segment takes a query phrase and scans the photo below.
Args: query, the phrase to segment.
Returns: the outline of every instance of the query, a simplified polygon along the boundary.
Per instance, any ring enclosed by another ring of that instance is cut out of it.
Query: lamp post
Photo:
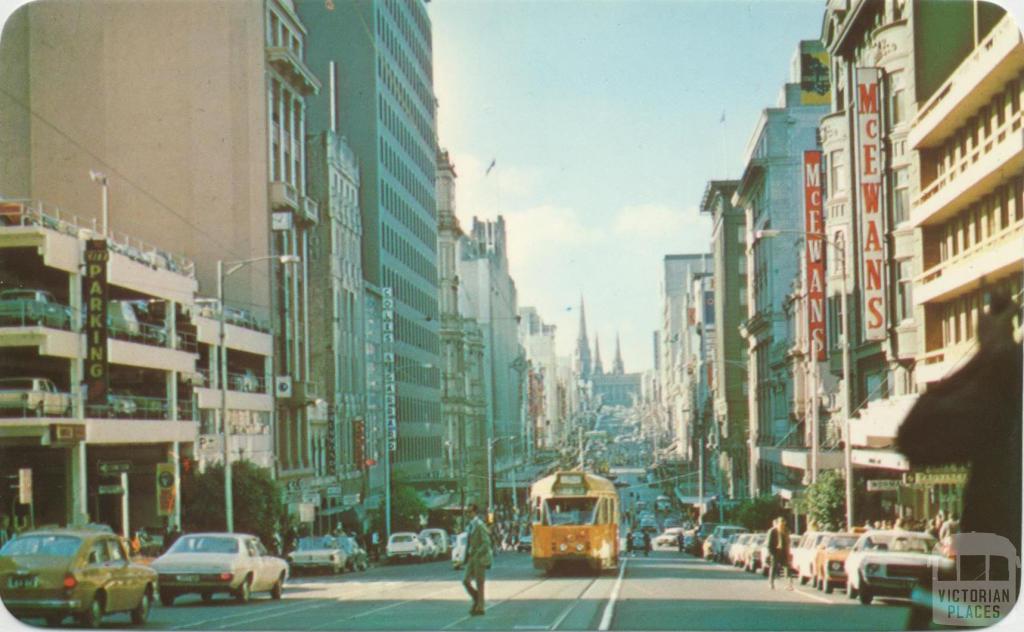
[[[488,440],[488,511],[489,515],[493,513],[494,505],[494,474],[493,451],[494,445],[500,441],[506,439],[514,439],[514,436],[509,435],[495,438]],[[515,497],[515,486],[514,455],[513,457],[513,498],[515,506],[519,506]]]
[[[227,417],[227,385],[228,378],[226,340],[226,325],[224,297],[224,285],[226,277],[247,265],[261,261],[278,260],[282,265],[299,263],[301,259],[296,255],[272,255],[237,261],[226,262],[222,260],[217,261],[217,297],[219,308],[219,333],[218,372],[221,402],[221,417],[224,464],[224,483],[226,530],[233,532],[233,507],[232,474],[229,441],[230,435]],[[104,218],[104,233],[106,230],[106,222]]]
[[[91,181],[101,185],[101,227],[103,236],[107,238],[108,230],[109,215],[108,192],[108,178],[106,174],[91,169],[89,173]]]
[[[387,428],[385,428],[385,441],[384,458],[385,480],[385,541],[389,540],[391,533],[391,465],[390,448]],[[414,363],[395,367],[393,371],[396,378],[396,390],[397,388],[397,376],[399,372],[409,369],[431,369],[435,366],[430,363]]]
[[[821,238],[825,243],[833,247],[838,254],[841,263],[840,270],[841,285],[840,290],[841,329],[842,369],[843,380],[842,409],[844,428],[844,451],[846,522],[847,531],[853,528],[854,522],[854,509],[852,447],[850,424],[851,407],[850,402],[850,378],[851,380],[848,304],[848,276],[845,245],[836,242],[823,233],[811,233],[795,230],[767,229],[755,232],[755,239],[775,236],[786,233],[817,237]],[[818,404],[817,384],[813,392],[814,414],[816,420]],[[816,459],[817,444],[815,442],[813,455]],[[813,347],[812,349],[812,362],[816,362]],[[817,366],[812,372],[816,379]],[[816,438],[817,429],[815,424],[814,433]]]

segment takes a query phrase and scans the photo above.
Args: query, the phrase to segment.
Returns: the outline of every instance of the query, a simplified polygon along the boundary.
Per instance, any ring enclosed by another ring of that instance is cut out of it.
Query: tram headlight
[[[576,551],[579,552],[583,552],[584,548],[584,544],[580,543],[576,545]]]
[[[562,553],[563,552],[567,551],[568,546],[564,543],[563,543],[559,545],[559,549]]]

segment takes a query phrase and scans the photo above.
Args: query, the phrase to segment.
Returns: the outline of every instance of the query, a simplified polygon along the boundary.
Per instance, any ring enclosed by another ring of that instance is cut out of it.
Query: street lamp
[[[797,230],[766,229],[755,231],[755,240],[777,236],[783,233],[787,233],[821,238],[825,243],[833,247],[839,255],[841,265],[840,270],[841,285],[840,296],[842,351],[842,371],[843,379],[842,410],[845,436],[844,447],[845,487],[847,523],[847,531],[853,528],[854,497],[853,491],[852,442],[850,427],[850,383],[851,375],[849,350],[850,344],[848,333],[848,278],[845,245],[836,242],[823,233],[813,233]],[[812,393],[814,408],[813,412],[814,424],[812,431],[813,450],[812,477],[816,474],[817,460],[817,425],[818,405],[817,366],[812,372],[815,382]],[[812,347],[812,361],[816,363],[816,356]]]
[[[506,439],[516,439],[512,435],[495,438],[488,440],[488,514],[492,515],[494,507],[493,499],[494,493],[494,480],[493,447],[500,441]],[[513,455],[513,469],[512,473],[513,481],[513,501],[516,507],[518,507],[518,502],[516,496],[515,464]]]
[[[89,173],[91,180],[95,183],[100,184],[101,188],[101,225],[103,237],[107,237],[109,216],[108,191],[108,178],[106,174],[91,169]]]
[[[227,383],[228,379],[226,339],[226,311],[224,301],[224,286],[225,278],[245,266],[259,261],[276,260],[283,265],[300,263],[301,259],[296,255],[271,255],[236,261],[226,262],[218,259],[217,266],[217,297],[219,308],[219,339],[218,368],[221,402],[221,417],[223,444],[226,530],[233,532],[233,506],[232,473],[229,444],[230,435],[227,414]]]
[[[385,441],[384,458],[385,480],[385,541],[389,540],[391,533],[391,466],[389,429],[385,427]],[[396,378],[399,372],[409,369],[431,369],[436,367],[431,363],[413,363],[394,367],[392,371]],[[396,380],[396,390],[397,388],[397,378]]]

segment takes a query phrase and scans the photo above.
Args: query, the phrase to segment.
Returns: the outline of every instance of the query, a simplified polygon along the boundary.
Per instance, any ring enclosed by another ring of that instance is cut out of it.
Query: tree
[[[778,496],[762,496],[744,500],[727,510],[726,514],[728,522],[740,525],[752,531],[764,531],[771,527],[772,520],[777,517],[786,513],[781,500]]]
[[[817,481],[807,486],[801,504],[802,508],[809,520],[809,524],[813,524],[815,529],[821,530],[834,531],[845,527],[845,478],[839,470],[831,470],[819,474]]]
[[[420,516],[428,513],[428,508],[414,488],[409,484],[396,483],[392,491],[391,506],[392,532],[404,530],[417,532],[421,529],[420,524]]]
[[[279,487],[272,477],[270,471],[247,461],[232,463],[232,480],[234,527],[236,532],[253,534],[259,537],[265,545],[270,546],[275,532],[282,527],[286,516]],[[220,465],[207,466],[205,473],[182,478],[182,512],[183,528],[187,531],[226,531],[224,492],[224,468]]]

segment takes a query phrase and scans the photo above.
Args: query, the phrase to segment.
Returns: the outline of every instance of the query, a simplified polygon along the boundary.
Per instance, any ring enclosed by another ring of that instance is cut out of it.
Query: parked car
[[[462,532],[456,536],[455,543],[452,547],[451,554],[452,565],[455,570],[461,569],[465,562],[466,553],[468,541],[468,533]]]
[[[289,561],[293,574],[298,575],[300,571],[328,571],[334,574],[339,574],[346,568],[348,561],[348,556],[335,536],[314,536],[300,538],[297,543],[297,549],[288,555]]]
[[[815,557],[812,564],[812,585],[816,588],[825,592],[831,594],[836,586],[846,586],[845,562],[852,548],[859,538],[859,534],[849,533],[837,533],[831,535],[824,540]]]
[[[862,534],[851,550],[844,564],[847,580],[847,596],[851,598],[859,597],[861,604],[869,605],[875,596],[908,597],[918,584],[930,586],[934,565],[948,565],[953,562],[944,556],[933,553],[938,541],[928,533],[903,531],[873,531]]]
[[[447,557],[449,553],[448,538],[448,534],[444,529],[436,528],[429,528],[421,531],[420,536],[428,537],[436,549],[436,553],[431,557],[439,558],[443,556]]]
[[[642,518],[640,521],[640,531],[648,533],[652,535],[658,533],[659,528],[657,522],[652,516],[648,518]]]
[[[809,531],[802,535],[799,545],[795,549],[791,549],[792,561],[792,566],[801,584],[806,584],[813,576],[813,570],[812,565],[821,544],[830,534],[829,532]]]
[[[759,572],[765,558],[763,548],[767,542],[767,533],[752,534],[743,554],[740,565],[748,572]]]
[[[346,570],[353,571],[366,571],[369,567],[369,557],[367,552],[358,542],[355,538],[348,536],[339,536],[337,538],[340,548],[345,552],[346,558]]]
[[[532,552],[532,532],[527,528],[520,533],[516,546],[516,551],[529,553]]]
[[[737,533],[729,536],[725,550],[725,561],[734,566],[740,566],[743,555],[752,535],[748,533]]]
[[[417,538],[420,543],[420,561],[429,561],[437,558],[439,553],[438,547],[431,537],[423,535],[417,535]]]
[[[32,414],[38,417],[47,416],[66,416],[70,414],[72,402],[70,395],[59,391],[53,381],[49,379],[36,377],[26,377],[22,378],[6,378],[0,379],[0,410],[9,411],[15,411],[18,416]]]
[[[767,534],[759,548],[761,563],[760,570],[761,574],[767,577],[769,573],[769,566],[768,562],[770,555],[768,549]],[[788,570],[791,575],[795,575],[795,568],[793,564],[793,553],[799,545],[803,536],[798,534],[790,534],[790,558],[787,563]]]
[[[748,533],[747,529],[743,527],[735,525],[717,525],[710,537],[712,544],[712,553],[713,559],[720,562],[724,562],[728,553],[727,542],[730,535],[737,534]]]
[[[695,531],[691,551],[695,555],[702,555],[705,541],[709,538],[713,531],[718,525],[718,523],[712,522],[705,522],[700,524]]]
[[[114,534],[95,529],[47,529],[28,532],[13,538],[0,551],[0,598],[13,615],[19,618],[43,618],[49,626],[59,626],[67,616],[73,616],[84,627],[99,627],[105,615],[127,611],[134,625],[143,625],[148,618],[152,602],[157,592],[158,577],[156,571],[144,565],[132,563],[124,540]]]
[[[72,312],[69,307],[58,302],[49,291],[35,289],[9,289],[0,291],[0,326],[24,326],[32,324],[61,329],[70,329]]]
[[[655,511],[660,512],[667,512],[671,511],[672,507],[671,499],[665,495],[659,495],[655,501]]]
[[[386,558],[389,562],[406,561],[418,561],[423,555],[423,544],[420,540],[418,534],[410,532],[399,532],[391,534],[386,546]]]
[[[663,522],[663,528],[667,529],[677,527],[684,527],[683,522],[678,518],[673,516],[671,517],[666,517]]]
[[[110,417],[130,418],[136,416],[138,409],[138,405],[136,401],[130,394],[114,391],[110,391],[107,398],[108,404],[108,413]]]
[[[659,546],[669,546],[674,548],[678,546],[678,540],[679,536],[684,530],[680,527],[671,527],[665,529],[663,532],[654,538],[654,545]]]
[[[160,574],[160,601],[165,606],[171,606],[177,597],[186,594],[199,594],[205,602],[218,593],[228,593],[241,603],[248,602],[253,592],[268,592],[274,600],[281,599],[284,583],[288,576],[288,565],[286,561],[268,553],[259,539],[252,535],[232,533],[200,533],[181,536],[166,553],[152,562],[152,567]]]

